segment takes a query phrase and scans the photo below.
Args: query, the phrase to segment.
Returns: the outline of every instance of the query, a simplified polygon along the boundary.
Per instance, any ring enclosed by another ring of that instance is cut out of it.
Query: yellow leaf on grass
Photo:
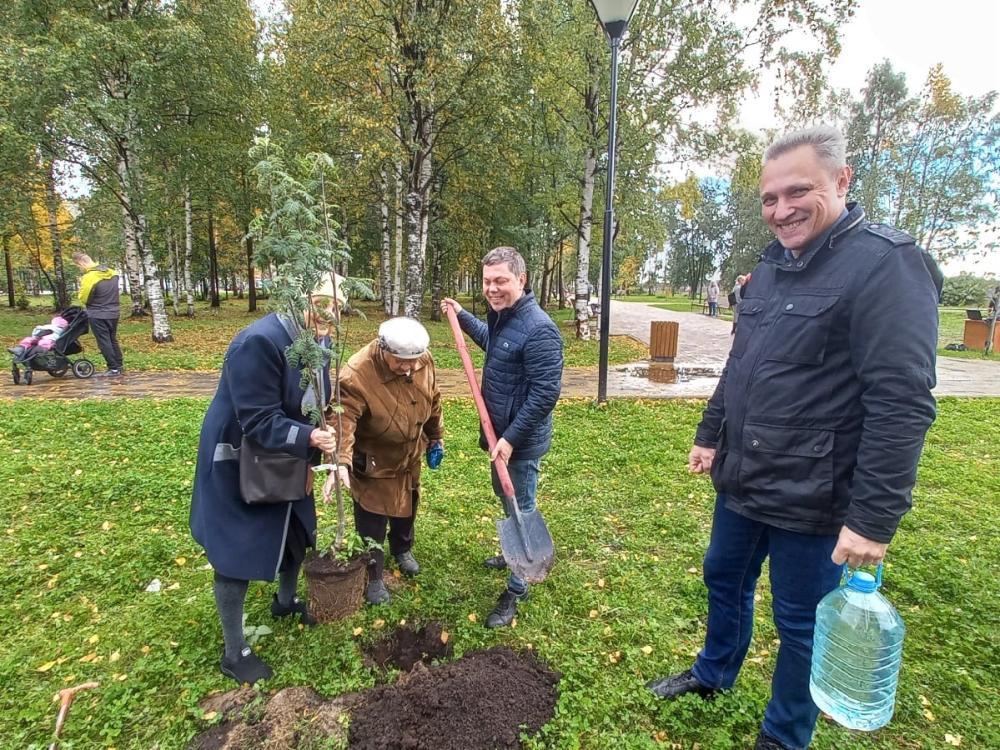
[[[120,653],[119,651],[115,651],[110,654],[109,658],[109,662],[113,663],[119,660],[120,658]]]
[[[185,557],[181,556],[176,558],[175,559],[175,563],[179,566],[183,566],[185,565],[187,561]]]
[[[652,653],[653,649],[651,646],[647,645],[645,646],[644,646],[640,649],[644,655],[649,655]]]
[[[477,617],[476,613],[470,613],[468,616],[468,620],[473,623],[477,622]]]
[[[101,528],[105,531],[109,530],[111,528],[111,524],[109,521],[105,521],[104,523],[103,521]]]
[[[589,616],[592,620],[593,619],[597,618],[599,614],[598,610],[594,609],[593,609],[589,611]]]
[[[356,636],[360,636],[363,632],[363,628],[361,627],[355,627],[352,632],[353,636],[358,637]]]
[[[930,722],[935,722],[935,717],[929,708],[925,708],[923,712],[924,716]]]
[[[74,476],[79,476],[83,474],[82,469],[79,469],[79,468],[74,471]]]
[[[96,633],[88,638],[88,643],[97,643],[99,639],[99,637]]]
[[[385,625],[385,621],[381,618],[375,620],[372,624],[373,629],[381,629]]]
[[[97,656],[96,652],[91,652],[80,658],[79,661],[84,663],[88,663],[95,660]]]
[[[211,721],[215,719],[219,714],[214,710],[206,712],[203,718],[206,721]]]
[[[140,650],[143,654],[147,654],[151,651],[151,647],[148,645],[143,645]]]
[[[446,631],[442,631],[440,637],[440,639],[443,644],[447,644],[448,641],[450,637],[450,634]]]
[[[56,665],[56,661],[50,661],[43,664],[36,668],[36,671],[41,672],[45,672],[49,671],[52,667]]]
[[[960,746],[962,741],[962,735],[953,735],[947,732],[944,737],[946,743],[956,747]]]
[[[605,586],[605,579],[601,578],[602,579],[599,579],[597,583],[598,587],[603,589]]]
[[[930,701],[923,695],[919,695],[918,697],[920,702],[922,706],[926,707],[931,705]]]

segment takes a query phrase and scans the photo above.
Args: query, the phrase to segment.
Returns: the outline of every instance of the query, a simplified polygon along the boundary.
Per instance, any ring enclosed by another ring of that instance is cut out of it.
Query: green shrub
[[[942,292],[942,304],[946,306],[983,306],[987,304],[988,296],[994,282],[988,279],[975,276],[968,273],[962,273],[957,276],[949,277],[945,279]]]

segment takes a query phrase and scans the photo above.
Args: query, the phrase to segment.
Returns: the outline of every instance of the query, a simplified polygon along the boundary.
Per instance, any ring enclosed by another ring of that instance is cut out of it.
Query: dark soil
[[[531,654],[517,654],[507,648],[499,647],[469,654],[455,662],[430,669],[418,662],[414,670],[394,684],[376,688],[366,693],[351,713],[349,744],[350,750],[506,750],[520,748],[520,732],[534,733],[552,717],[556,703],[559,675],[538,662]]]
[[[394,633],[374,643],[366,649],[366,665],[384,669],[394,667],[406,672],[410,671],[416,663],[421,662],[428,665],[438,659],[451,658],[454,649],[444,634],[440,623],[432,622],[418,630],[414,630],[407,627],[400,627]]]

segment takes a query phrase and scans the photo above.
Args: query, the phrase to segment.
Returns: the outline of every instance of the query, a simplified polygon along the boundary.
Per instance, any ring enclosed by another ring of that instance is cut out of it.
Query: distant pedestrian
[[[737,278],[732,290],[729,295],[729,301],[733,314],[733,321],[731,331],[731,335],[735,335],[739,310],[739,306],[742,300],[744,286],[749,279],[749,275],[739,275]]]
[[[117,274],[106,266],[97,264],[88,254],[81,252],[73,253],[73,262],[82,273],[78,298],[81,305],[86,307],[90,328],[96,340],[99,349],[107,365],[107,371],[98,376],[119,376],[123,374],[123,356],[117,338],[117,330],[120,316],[119,283]]]
[[[710,317],[718,317],[718,303],[720,292],[720,288],[718,282],[713,279],[709,284],[707,290],[707,297]]]

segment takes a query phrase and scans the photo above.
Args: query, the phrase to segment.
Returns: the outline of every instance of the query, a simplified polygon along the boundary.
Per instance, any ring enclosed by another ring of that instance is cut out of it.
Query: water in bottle
[[[847,728],[871,731],[886,725],[893,714],[905,629],[903,622],[895,608],[878,590],[881,583],[882,567],[880,563],[875,577],[864,571],[849,572],[845,583],[825,597],[817,607],[809,691],[817,706]]]

